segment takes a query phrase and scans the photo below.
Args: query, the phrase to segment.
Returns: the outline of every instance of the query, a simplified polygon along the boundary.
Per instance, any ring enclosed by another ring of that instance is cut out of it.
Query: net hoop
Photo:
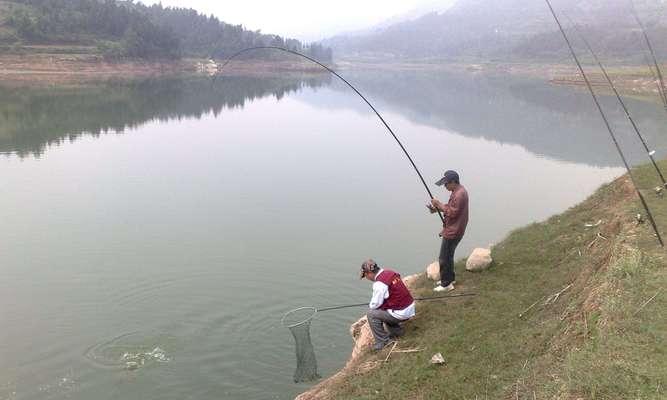
[[[317,308],[313,307],[302,307],[291,310],[285,313],[281,319],[281,323],[284,327],[288,328],[292,328],[303,324],[312,320],[317,313]],[[304,311],[309,309],[311,312],[307,317],[295,323],[286,324],[286,319],[290,316],[298,312]]]

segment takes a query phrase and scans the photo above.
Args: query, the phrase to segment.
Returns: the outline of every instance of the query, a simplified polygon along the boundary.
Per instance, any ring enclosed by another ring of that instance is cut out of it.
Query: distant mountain
[[[544,0],[458,0],[452,7],[441,13],[431,12],[416,19],[399,22],[366,34],[338,36],[322,41],[324,45],[332,47],[337,56],[350,57],[439,58],[498,60],[535,59],[563,59],[565,46]],[[571,26],[565,15],[571,17],[599,50],[602,56],[623,59],[633,58],[637,60],[643,60],[643,49],[637,33],[638,27],[631,14],[631,4],[629,0],[553,0],[554,6],[567,27]],[[667,54],[667,41],[663,40],[667,33],[667,0],[635,0],[635,6],[654,40],[655,50],[661,54]],[[581,46],[575,39],[576,46]]]
[[[406,12],[394,15],[373,25],[354,29],[338,29],[327,32],[319,32],[317,39],[320,43],[349,37],[362,36],[379,32],[394,24],[414,20],[424,15],[432,12],[436,12],[440,13],[445,11],[454,4],[458,0],[431,0],[426,3],[422,3],[416,7]]]
[[[393,16],[389,18],[369,29],[366,33],[377,32],[381,31],[396,24],[413,21],[427,14],[434,13],[440,14],[446,11],[456,3],[456,0],[433,0],[427,3],[424,3],[405,13]]]

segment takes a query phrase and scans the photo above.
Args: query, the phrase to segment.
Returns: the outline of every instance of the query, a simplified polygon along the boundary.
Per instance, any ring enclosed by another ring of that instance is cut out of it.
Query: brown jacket
[[[439,201],[436,206],[441,211],[442,211],[445,217],[445,224],[441,233],[441,237],[448,239],[454,239],[463,237],[467,226],[469,214],[468,201],[468,194],[465,188],[459,184],[457,188],[451,193],[448,203],[444,204]]]

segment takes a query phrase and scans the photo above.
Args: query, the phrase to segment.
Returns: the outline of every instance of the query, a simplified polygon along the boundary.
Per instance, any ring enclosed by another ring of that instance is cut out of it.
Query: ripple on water
[[[176,346],[176,339],[172,336],[161,333],[139,331],[124,334],[107,341],[94,345],[87,350],[84,355],[89,360],[97,367],[117,369],[124,368],[130,370],[135,370],[146,366],[170,362],[173,358],[172,354]]]

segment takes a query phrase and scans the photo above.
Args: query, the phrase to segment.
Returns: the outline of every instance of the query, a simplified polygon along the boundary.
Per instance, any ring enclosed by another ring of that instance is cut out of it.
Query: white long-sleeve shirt
[[[379,281],[375,281],[372,286],[373,291],[369,306],[370,309],[378,309],[389,296],[389,287],[384,283]],[[415,315],[415,304],[414,300],[409,306],[401,310],[387,310],[392,317],[402,320],[409,319]],[[380,269],[375,276],[378,276],[384,269]]]

